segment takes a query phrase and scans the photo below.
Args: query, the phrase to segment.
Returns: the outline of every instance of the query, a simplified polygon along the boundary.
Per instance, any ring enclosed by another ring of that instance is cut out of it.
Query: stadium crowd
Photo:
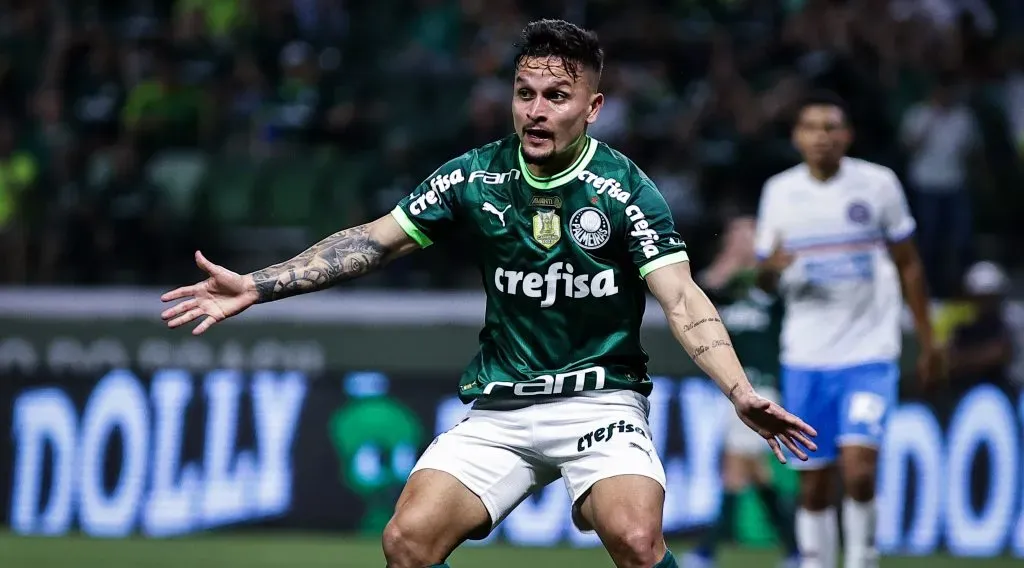
[[[669,201],[696,263],[707,262],[726,216],[754,208],[764,179],[797,161],[788,139],[792,105],[809,89],[830,88],[848,100],[857,138],[853,154],[890,166],[901,175],[920,225],[920,242],[936,297],[957,295],[965,268],[976,259],[996,260],[1013,270],[1024,202],[1019,186],[1024,137],[1024,49],[1018,39],[1024,16],[1020,2],[933,0],[764,1],[380,0],[370,3],[341,0],[7,0],[0,3],[0,242],[0,280],[7,283],[166,284],[186,271],[196,245],[223,264],[247,270],[293,253],[329,231],[382,214],[445,160],[509,131],[510,48],[525,21],[538,16],[565,17],[597,30],[607,46],[609,63],[602,82],[608,101],[591,133],[637,159]],[[477,286],[465,248],[417,255],[358,285],[436,287]]]

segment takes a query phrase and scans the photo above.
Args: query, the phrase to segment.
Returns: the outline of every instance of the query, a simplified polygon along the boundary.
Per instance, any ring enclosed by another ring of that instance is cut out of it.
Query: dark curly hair
[[[604,55],[597,36],[593,31],[585,30],[567,21],[551,19],[544,19],[527,24],[515,45],[517,50],[514,62],[516,70],[525,58],[536,58],[555,57],[560,59],[565,69],[574,79],[578,79],[583,69],[589,69],[600,75],[603,69]]]
[[[809,107],[816,106],[829,106],[837,108],[841,111],[844,123],[849,127],[849,109],[847,104],[844,99],[834,92],[827,90],[815,90],[805,95],[799,102],[795,110],[793,121],[795,126],[803,112]]]

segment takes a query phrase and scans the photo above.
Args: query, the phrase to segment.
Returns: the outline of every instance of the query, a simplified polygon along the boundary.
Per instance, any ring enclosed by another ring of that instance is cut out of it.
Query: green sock
[[[660,562],[657,563],[653,568],[679,568],[675,558],[670,550],[667,550],[665,555]]]
[[[779,499],[778,493],[773,486],[762,486],[757,489],[758,496],[765,506],[770,520],[775,526],[787,556],[792,556],[798,553],[798,549],[795,534],[795,524],[794,515],[791,509],[783,506]]]

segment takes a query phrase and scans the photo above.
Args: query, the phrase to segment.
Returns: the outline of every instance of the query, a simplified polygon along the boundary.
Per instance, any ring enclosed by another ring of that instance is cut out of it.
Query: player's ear
[[[587,124],[592,124],[596,121],[605,99],[603,93],[593,93],[590,98],[590,103],[586,120]]]

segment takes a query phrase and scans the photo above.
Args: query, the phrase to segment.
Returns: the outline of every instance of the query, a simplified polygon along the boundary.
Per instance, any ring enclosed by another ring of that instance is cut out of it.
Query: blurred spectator
[[[981,383],[993,384],[1002,388],[1010,388],[1010,366],[1014,358],[1014,344],[1011,330],[1005,319],[1005,296],[1009,288],[1009,280],[1003,269],[995,263],[984,261],[972,265],[964,277],[963,287],[974,312],[972,321],[956,326],[948,346],[949,375],[953,392],[960,394]]]
[[[35,165],[30,185],[0,194],[5,236],[18,226],[28,238],[29,277],[49,281],[94,272],[97,283],[114,276],[93,269],[120,247],[131,218],[146,218],[147,207],[169,207],[181,228],[209,222],[220,236],[204,246],[223,249],[224,263],[247,262],[246,249],[271,250],[273,244],[229,238],[233,231],[303,218],[303,208],[339,209],[307,222],[313,233],[389,210],[392,203],[447,159],[509,133],[511,58],[523,23],[539,17],[566,17],[598,31],[606,50],[605,107],[589,133],[631,156],[658,183],[699,265],[724,217],[756,203],[764,179],[795,163],[788,123],[794,102],[808,89],[829,88],[846,98],[857,135],[852,154],[891,166],[902,174],[919,218],[921,246],[935,293],[950,296],[971,251],[971,225],[986,228],[980,251],[994,257],[1021,229],[1024,201],[1019,195],[1021,157],[1003,137],[1024,140],[1024,87],[1018,6],[974,0],[884,0],[678,3],[509,0],[165,0],[153,2],[0,2],[0,104],[17,123],[16,149]],[[436,253],[365,285],[461,286],[471,254],[435,258]],[[309,169],[292,215],[275,215],[279,202],[266,200],[268,183],[280,199],[297,167]],[[148,205],[126,217],[128,195],[146,196]],[[89,250],[74,255],[53,243],[62,241]],[[151,279],[154,275],[123,275],[119,279]],[[435,261],[446,265],[445,271],[426,269]],[[181,241],[167,231],[159,239]]]
[[[949,297],[954,291],[954,280],[969,260],[972,231],[972,191],[978,191],[977,178],[970,175],[981,167],[979,157],[982,146],[977,121],[972,111],[963,103],[952,79],[943,76],[935,85],[928,99],[912,106],[904,116],[901,128],[901,140],[909,154],[908,180],[918,224],[918,237],[931,291],[938,297]]]
[[[125,128],[131,140],[144,157],[148,157],[158,149],[170,147],[193,147],[199,145],[211,125],[209,101],[201,88],[183,83],[180,74],[180,60],[171,48],[159,48],[154,52],[151,78],[138,84],[130,91],[122,116]]]
[[[30,197],[36,189],[39,173],[37,161],[30,153],[17,149],[18,135],[15,123],[9,118],[1,118],[0,123],[0,247],[4,261],[0,265],[0,281],[11,283],[25,283],[28,272],[28,254],[27,249],[30,230],[27,221],[32,217]]]

